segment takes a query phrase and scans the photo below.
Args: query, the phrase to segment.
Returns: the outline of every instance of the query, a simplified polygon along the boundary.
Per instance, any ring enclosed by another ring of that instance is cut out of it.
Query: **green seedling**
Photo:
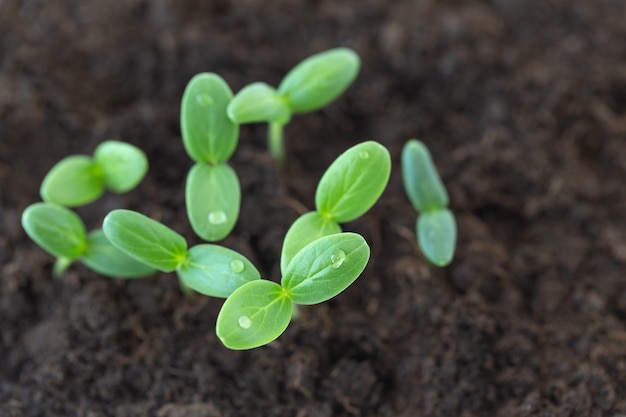
[[[342,94],[355,79],[360,69],[360,59],[355,52],[347,48],[336,48],[312,56],[304,60],[294,67],[284,78],[277,89],[260,82],[251,84],[243,88],[234,98],[228,106],[228,115],[233,122],[238,124],[262,122],[268,123],[268,147],[271,154],[278,161],[284,161],[285,156],[283,134],[284,127],[290,120],[293,114],[310,112],[323,108]]]
[[[85,226],[80,218],[72,210],[56,204],[43,202],[31,205],[22,214],[22,225],[29,237],[45,250],[57,258],[54,269],[54,275],[58,276],[75,261],[79,260],[93,270],[103,275],[116,278],[134,278],[143,277],[155,273],[154,269],[130,257],[112,245],[106,238],[100,229],[87,234]]]
[[[445,266],[450,263],[454,255],[456,245],[457,231],[456,223],[453,213],[448,209],[449,197],[426,146],[420,141],[413,139],[405,144],[402,153],[402,170],[404,186],[409,199],[419,214],[416,224],[416,232],[419,245],[426,258],[437,266]]]
[[[297,253],[284,273],[280,284],[266,280],[251,281],[237,289],[227,298],[217,318],[216,333],[226,347],[237,350],[250,349],[267,344],[279,337],[286,329],[293,316],[293,304],[309,305],[323,302],[339,294],[355,281],[365,268],[369,259],[370,250],[365,240],[358,234],[345,232],[322,237],[309,243]]]
[[[307,244],[321,237],[341,232],[340,223],[352,221],[366,213],[376,202],[380,197],[388,182],[391,170],[391,161],[389,153],[385,147],[374,141],[367,141],[352,147],[339,156],[329,167],[323,175],[318,185],[315,196],[316,210],[305,214],[298,218],[290,228],[285,237],[282,249],[281,260],[281,272],[285,273],[289,264],[296,254]]]
[[[239,126],[231,121],[226,114],[226,109],[234,94],[222,78],[212,73],[202,73],[193,77],[188,84],[183,95],[180,115],[182,138],[187,153],[196,163],[189,172],[185,189],[187,214],[193,229],[197,235],[208,241],[221,240],[231,232],[235,225],[239,215],[241,196],[240,185],[237,175],[227,162],[234,152],[237,146],[239,131]]]
[[[58,162],[49,172],[43,180],[40,191],[41,196],[44,201],[68,207],[75,207],[91,203],[101,196],[106,189],[116,193],[124,193],[135,187],[145,175],[148,167],[147,160],[144,153],[134,146],[127,143],[116,141],[105,141],[96,148],[93,157],[82,155],[75,155],[67,157]]]
[[[233,250],[214,244],[200,244],[188,249],[187,242],[182,236],[166,226],[142,214],[128,210],[114,210],[105,217],[103,225],[104,233],[113,245],[134,259],[162,272],[176,272],[184,288],[188,288],[204,295],[225,298],[242,285],[260,278],[260,273],[248,259]]]

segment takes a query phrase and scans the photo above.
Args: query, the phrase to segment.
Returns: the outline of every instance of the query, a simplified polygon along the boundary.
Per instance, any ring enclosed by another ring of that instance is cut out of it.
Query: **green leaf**
[[[404,147],[401,155],[403,180],[406,192],[412,204],[418,211],[422,212],[446,208],[449,202],[448,195],[426,146],[420,141],[414,139],[407,142]]]
[[[421,213],[417,219],[416,230],[419,245],[426,258],[434,264],[441,267],[449,264],[454,256],[457,236],[457,228],[455,218],[451,211],[446,209]]]
[[[209,296],[226,298],[235,290],[248,282],[260,279],[260,273],[247,258],[235,251],[218,245],[206,244],[201,244],[193,247],[188,251],[187,259],[178,269],[179,276],[185,285],[199,293]]]
[[[54,203],[68,207],[74,207],[84,205],[94,201],[101,196],[104,190],[104,179],[102,171],[98,165],[94,163],[90,157],[82,155],[74,155],[65,158],[58,162],[47,174],[42,183],[40,190],[40,195],[44,201]]]
[[[186,183],[186,205],[188,217],[193,229],[199,236],[208,241],[215,241],[223,239],[232,231],[238,218],[241,198],[240,184],[236,174],[232,168],[226,164],[211,166],[205,164],[197,163],[189,172]]]
[[[112,245],[101,229],[90,232],[87,238],[87,248],[80,258],[81,261],[91,269],[102,275],[115,278],[138,278],[147,276],[155,273],[155,269],[131,257],[124,252]]]
[[[237,146],[239,131],[239,126],[231,121],[227,115],[226,110],[233,96],[231,89],[219,75],[212,73],[201,73],[193,77],[188,84],[183,95],[181,107],[181,132],[185,148],[190,157],[197,162],[221,163],[227,161],[232,155]]]
[[[265,83],[257,82],[244,87],[241,91],[237,93],[227,108],[227,114],[233,122],[239,124],[261,122],[274,122],[284,124],[288,122],[291,117],[291,112],[284,98],[272,87]]]
[[[235,290],[226,300],[217,318],[216,331],[217,335],[226,347],[237,350],[250,349],[264,345],[274,340],[282,334],[289,324],[292,314],[292,303],[281,286],[268,280],[256,280],[248,283]]]
[[[187,250],[187,243],[183,237],[166,226],[142,214],[128,210],[114,210],[105,217],[103,224],[103,229],[106,236],[113,245],[137,260],[162,272],[172,272],[185,261]]]
[[[335,48],[312,56],[302,61],[289,72],[282,81],[278,90],[287,100],[292,112],[297,113],[309,112],[322,108],[338,97],[355,79],[360,69],[360,59],[355,52],[347,48]]]
[[[138,148],[128,143],[117,141],[105,141],[98,146],[94,153],[94,161],[101,168],[107,188],[116,193],[124,193],[136,187],[146,174],[148,167],[147,159],[144,153]]]
[[[322,237],[310,243],[297,253],[287,267],[281,283],[283,287],[289,294],[293,302],[297,304],[316,304],[327,300],[337,295],[355,281],[365,268],[369,259],[370,250],[365,240],[358,234],[345,232]]]
[[[307,213],[299,217],[291,226],[287,232],[284,239],[280,262],[281,272],[284,276],[287,267],[294,256],[305,246],[309,243],[321,237],[342,232],[341,228],[337,222],[323,218],[317,211]]]
[[[61,258],[67,258],[71,260],[78,258],[86,250],[87,240],[85,227],[81,219],[72,211],[64,207],[51,203],[35,203],[26,208],[22,215],[21,221],[24,229],[30,238],[46,251],[55,256]]]
[[[368,141],[352,147],[339,156],[330,166],[322,177],[317,188],[315,199],[317,209],[323,217],[342,223],[356,219],[369,210],[377,201],[386,187],[391,171],[391,161],[389,153],[385,147],[376,142]]]

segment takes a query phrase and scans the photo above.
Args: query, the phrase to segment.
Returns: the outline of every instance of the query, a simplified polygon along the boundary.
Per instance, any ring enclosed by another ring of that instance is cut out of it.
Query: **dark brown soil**
[[[0,1],[0,336],[0,416],[209,416],[456,416],[626,416],[626,87],[626,2],[621,0],[351,1],[99,0]],[[24,235],[19,220],[23,208],[37,200],[40,181],[56,160],[73,153],[90,153],[104,139],[117,138],[135,143],[147,152],[152,168],[139,189],[122,196],[110,195],[78,212],[95,229],[109,210],[124,206],[155,217],[197,243],[185,216],[183,186],[190,162],[181,144],[178,121],[179,103],[186,82],[199,71],[219,72],[235,90],[260,79],[275,85],[296,62],[313,53],[340,45],[356,49],[364,66],[355,86],[324,111],[295,117],[287,129],[288,164],[282,170],[266,154],[264,125],[244,126],[233,162],[243,185],[243,214],[233,234],[222,243],[247,255],[269,279],[278,279],[278,258],[284,233],[298,214],[313,207],[313,193],[321,173],[339,153],[363,139],[375,139],[388,147],[395,163],[391,181],[381,201],[365,217],[344,227],[363,234],[372,246],[373,257],[364,275],[347,291],[326,304],[302,308],[301,315],[277,341],[266,347],[240,353],[225,349],[215,337],[214,325],[222,300],[201,297],[183,298],[173,274],[132,281],[108,280],[76,264],[59,280],[51,278],[52,259]],[[403,192],[398,165],[401,146],[413,136],[427,143],[448,187],[459,224],[459,245],[454,263],[444,270],[430,268],[416,249],[414,226],[416,215]]]

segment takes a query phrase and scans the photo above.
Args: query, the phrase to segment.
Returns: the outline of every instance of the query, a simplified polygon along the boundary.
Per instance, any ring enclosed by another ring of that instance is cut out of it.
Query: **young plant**
[[[188,288],[205,295],[225,298],[243,284],[260,279],[260,273],[248,259],[233,250],[214,244],[200,244],[188,249],[186,240],[182,236],[166,226],[142,214],[128,210],[114,210],[105,217],[103,227],[105,235],[113,245],[134,259],[162,272],[176,272],[184,288]]]
[[[321,237],[341,232],[340,223],[352,221],[366,213],[377,201],[387,185],[391,170],[391,161],[389,153],[385,147],[374,141],[367,141],[354,146],[347,150],[332,163],[323,175],[318,185],[315,196],[316,210],[300,216],[289,229],[284,240],[281,257],[281,273],[285,273],[289,264],[296,254],[307,244]]]
[[[226,109],[234,95],[224,80],[214,73],[202,73],[193,77],[187,85],[182,99],[180,119],[183,142],[188,155],[196,162],[189,172],[186,183],[186,205],[188,217],[195,233],[207,241],[218,241],[227,236],[234,227],[239,215],[241,196],[240,185],[237,175],[227,162],[234,152],[238,143],[239,126],[231,121],[226,114]]]
[[[418,140],[412,139],[405,144],[402,153],[402,168],[403,180],[406,192],[412,204],[419,213],[416,225],[416,231],[419,245],[426,258],[437,266],[445,266],[450,263],[454,255],[456,245],[457,231],[456,222],[453,214],[448,208],[449,198],[447,192],[432,160],[430,153],[425,145]]]
[[[284,78],[277,89],[260,82],[251,84],[243,88],[234,98],[228,106],[228,115],[233,122],[238,124],[262,122],[268,122],[268,147],[271,154],[278,161],[284,161],[285,155],[283,135],[284,126],[289,122],[293,114],[310,112],[323,108],[342,94],[355,79],[359,71],[360,65],[360,59],[355,52],[347,48],[335,48],[312,56],[304,60],[294,67]]]
[[[53,271],[55,276],[59,276],[74,261],[79,260],[93,270],[103,275],[116,278],[132,278],[143,277],[155,273],[154,269],[130,257],[112,245],[106,238],[100,229],[87,234],[85,226],[79,216],[69,209],[53,203],[44,203],[31,204],[22,214],[22,225],[29,237],[45,250],[57,258]]]
[[[40,195],[44,201],[68,207],[75,207],[91,203],[100,197],[106,188],[115,193],[124,193],[135,187],[146,174],[148,167],[146,156],[141,150],[130,144],[117,141],[105,141],[96,148],[93,157],[82,155],[75,155],[67,157],[58,162],[48,173],[41,184]]]

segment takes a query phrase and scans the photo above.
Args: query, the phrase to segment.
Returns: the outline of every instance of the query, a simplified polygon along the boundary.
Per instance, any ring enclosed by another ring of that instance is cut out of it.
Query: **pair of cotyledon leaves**
[[[444,266],[450,263],[454,255],[457,233],[456,222],[453,214],[448,208],[449,198],[447,192],[432,160],[430,153],[425,145],[417,140],[410,140],[405,144],[402,154],[402,170],[405,189],[409,199],[419,214],[416,224],[416,232],[420,248],[428,260],[438,266]]]

